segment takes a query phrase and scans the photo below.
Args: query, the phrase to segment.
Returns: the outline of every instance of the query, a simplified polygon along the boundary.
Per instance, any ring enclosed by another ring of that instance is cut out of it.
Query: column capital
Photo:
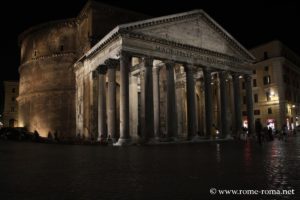
[[[202,70],[204,73],[212,73],[213,71],[213,69],[209,67],[203,67]]]
[[[109,68],[115,68],[119,65],[119,61],[116,59],[108,58],[110,59],[105,60],[104,64]]]
[[[99,65],[97,69],[96,69],[99,74],[105,74],[107,70],[107,69],[106,65]]]
[[[188,64],[184,64],[184,66],[183,64],[185,72],[189,71],[194,72],[196,72],[196,67],[194,65],[190,64],[186,63]]]
[[[133,56],[130,54],[130,52],[125,51],[121,50],[119,53],[119,58],[122,59],[129,59]]]
[[[143,64],[144,62],[144,67],[153,67],[153,60],[155,60],[151,57],[146,56],[142,58]]]
[[[232,71],[228,72],[233,76],[240,76],[241,74],[242,73]]]
[[[252,77],[252,76],[248,74],[244,74],[243,76],[244,76],[245,81],[251,81]]]
[[[219,73],[219,74],[224,76],[228,75],[228,71],[224,70],[221,70]]]
[[[168,60],[164,61],[164,62],[167,68],[171,67],[175,67],[175,61],[171,60]]]

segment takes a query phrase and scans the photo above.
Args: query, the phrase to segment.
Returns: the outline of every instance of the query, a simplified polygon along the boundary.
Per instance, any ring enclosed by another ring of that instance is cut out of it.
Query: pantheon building
[[[251,77],[254,58],[244,47],[206,13],[202,10],[197,10],[154,18],[137,13],[95,2],[90,0],[76,18],[46,23],[32,28],[24,32],[19,39],[21,51],[19,106],[19,126],[25,126],[32,131],[37,130],[43,137],[50,133],[55,133],[62,138],[82,137],[87,139],[102,140],[109,138],[118,145],[130,144],[136,141],[148,142],[160,141],[195,140],[209,138],[227,138],[239,134],[242,125],[241,97],[240,92],[241,80],[245,81],[247,101],[247,114],[249,133],[253,133],[253,111]]]

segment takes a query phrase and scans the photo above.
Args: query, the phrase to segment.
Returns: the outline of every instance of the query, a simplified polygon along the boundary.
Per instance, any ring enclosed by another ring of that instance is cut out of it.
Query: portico
[[[76,105],[77,134],[82,134],[88,137],[96,134],[98,139],[111,138],[116,145],[126,145],[136,141],[150,142],[186,140],[196,140],[200,138],[224,138],[234,135],[238,135],[242,127],[239,90],[240,86],[240,79],[246,78],[248,96],[247,103],[249,124],[253,124],[253,112],[250,76],[252,71],[249,67],[254,60],[253,56],[228,33],[202,10],[193,11],[126,24],[119,25],[101,40],[75,64],[75,69],[77,86]],[[89,100],[84,102],[84,95],[89,95]],[[91,113],[86,115],[82,117],[83,113]],[[248,131],[254,131],[251,127]],[[214,131],[213,127],[219,130]]]

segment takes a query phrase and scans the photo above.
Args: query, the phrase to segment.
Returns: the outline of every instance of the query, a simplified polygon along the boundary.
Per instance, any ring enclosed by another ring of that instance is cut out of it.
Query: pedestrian
[[[273,131],[271,127],[269,125],[268,130],[268,136],[270,141],[273,141],[274,137],[273,139]]]
[[[258,142],[261,146],[262,142],[262,125],[259,118],[257,120],[256,118],[255,125],[255,129],[257,137]]]
[[[242,133],[240,139],[246,141],[247,141],[247,134],[248,130],[247,127],[243,126],[242,127]]]
[[[286,141],[287,141],[287,137],[288,133],[287,125],[285,124],[283,124],[282,129],[283,140]]]

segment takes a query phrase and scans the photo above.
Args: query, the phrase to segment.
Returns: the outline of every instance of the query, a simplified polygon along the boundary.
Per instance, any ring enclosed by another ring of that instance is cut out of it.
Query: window
[[[253,74],[256,74],[256,70],[253,70]]]
[[[257,87],[257,84],[256,79],[253,79],[253,87]]]
[[[242,115],[245,116],[247,116],[247,111],[242,111]]]
[[[270,93],[268,90],[265,94],[266,94],[266,100],[269,101],[271,100]]]
[[[268,59],[268,53],[266,52],[264,52],[264,59]]]
[[[13,97],[12,96],[11,101],[15,101],[15,97]]]
[[[14,112],[15,110],[15,108],[13,107],[11,107],[11,112]]]
[[[15,93],[15,88],[12,88],[12,93]]]
[[[271,82],[270,75],[267,75],[263,77],[264,86],[265,85],[272,83]]]
[[[246,96],[243,96],[243,104],[246,104]]]
[[[272,108],[268,108],[268,114],[272,114]]]
[[[62,44],[60,47],[60,51],[64,51],[64,46]]]
[[[260,110],[254,110],[254,115],[260,115]]]
[[[35,49],[34,51],[34,57],[38,56],[37,55],[37,51]]]
[[[254,102],[257,103],[258,101],[258,94],[254,94]]]
[[[264,68],[264,71],[268,71],[269,69],[268,65],[267,67],[266,65]]]

